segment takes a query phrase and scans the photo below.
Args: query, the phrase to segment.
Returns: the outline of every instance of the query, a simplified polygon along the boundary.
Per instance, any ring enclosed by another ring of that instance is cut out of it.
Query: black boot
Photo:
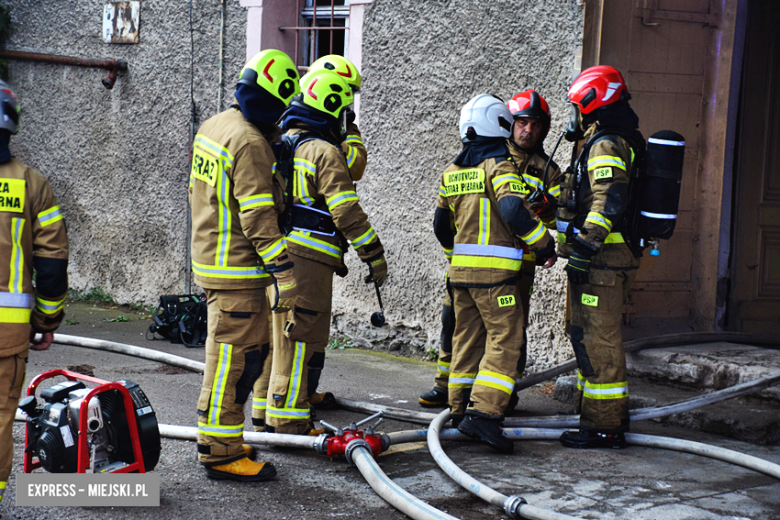
[[[322,393],[315,393],[310,396],[309,401],[314,408],[318,410],[331,410],[336,409],[339,407],[335,397],[333,393],[329,392]]]
[[[626,441],[623,433],[612,433],[610,434],[587,430],[579,430],[577,431],[567,431],[562,434],[559,440],[563,446],[567,447],[580,449],[603,448],[621,449],[626,447]]]
[[[462,422],[458,425],[458,429],[462,434],[482,442],[500,453],[509,454],[513,453],[514,443],[503,435],[503,431],[500,426],[500,420],[494,419],[488,419],[480,416],[467,414]]]
[[[510,397],[510,399],[505,409],[505,415],[509,415],[510,413],[514,411],[519,401],[519,398],[516,392],[513,392]]]
[[[423,393],[419,398],[419,404],[426,408],[442,408],[448,406],[448,391],[434,386],[433,390]]]

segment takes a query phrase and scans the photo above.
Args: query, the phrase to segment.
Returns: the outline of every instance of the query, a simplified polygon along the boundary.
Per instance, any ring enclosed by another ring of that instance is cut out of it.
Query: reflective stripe
[[[310,409],[308,408],[303,409],[293,408],[278,408],[270,405],[267,407],[266,414],[268,417],[272,417],[284,419],[310,419]]]
[[[193,272],[198,275],[211,278],[225,278],[236,279],[261,278],[269,276],[262,267],[257,266],[253,267],[232,267],[228,266],[224,267],[201,264],[192,261]]]
[[[585,221],[601,226],[609,232],[612,228],[612,222],[608,219],[596,212],[590,211]]]
[[[233,157],[228,150],[216,142],[200,134],[197,134],[193,145],[201,145],[207,150],[212,152],[222,158],[223,161],[228,168],[232,168],[234,158]]]
[[[212,387],[209,425],[219,426],[220,422],[220,414],[222,407],[222,402],[230,368],[232,353],[232,344],[220,343],[218,362],[215,376]]]
[[[368,227],[370,228],[362,235],[356,239],[350,242],[356,249],[365,245],[372,241],[376,236],[376,234],[372,227]]]
[[[316,165],[313,163],[307,160],[299,158],[294,158],[294,167],[296,176],[295,187],[298,192],[293,195],[297,195],[305,204],[310,205],[314,203],[314,199],[309,194],[305,176],[307,173],[311,175],[316,174]]]
[[[648,139],[648,143],[655,144],[670,146],[685,146],[685,141],[676,141],[661,139],[651,137]]]
[[[262,399],[258,398],[253,398],[253,409],[263,409],[263,410],[267,408],[267,399],[265,398]]]
[[[273,206],[274,204],[273,198],[272,194],[261,194],[243,198],[238,200],[240,210],[244,211],[252,208],[264,206]]]
[[[34,296],[28,293],[20,293],[0,292],[0,307],[4,307],[25,308],[29,309],[33,306]]]
[[[24,252],[21,243],[22,232],[25,220],[21,218],[12,218],[11,222],[12,238],[12,250],[10,263],[9,290],[12,293],[22,293],[24,269]]]
[[[535,177],[528,175],[523,174],[523,178],[526,183],[530,184],[538,189],[542,189],[542,184],[541,180]]]
[[[676,219],[678,215],[674,214],[663,214],[653,213],[642,211],[640,213],[641,215],[649,218],[658,219]]]
[[[348,168],[351,168],[354,164],[357,158],[357,151],[355,147],[349,146],[348,147],[348,154],[346,159]]]
[[[61,211],[60,206],[54,206],[38,214],[37,217],[41,226],[44,227],[54,223],[62,220],[63,216]]]
[[[626,170],[625,162],[619,157],[615,156],[602,155],[589,159],[587,166],[589,170],[599,167],[606,166],[614,166]]]
[[[46,314],[55,314],[65,307],[65,297],[57,301],[48,300],[38,297],[36,297],[37,308]]]
[[[486,370],[482,370],[478,374],[474,382],[475,386],[480,385],[500,390],[510,394],[513,392],[515,383],[514,379],[505,376],[501,374]]]
[[[538,223],[532,231],[525,235],[520,237],[524,242],[530,246],[534,244],[540,240],[545,236],[546,230],[542,223]]]
[[[509,173],[507,174],[499,175],[492,179],[492,183],[494,191],[498,190],[498,188],[507,183],[512,181],[517,182],[522,182],[520,176],[514,173]]]
[[[578,389],[583,391],[583,396],[587,398],[599,400],[614,399],[628,398],[628,385],[627,381],[623,382],[606,384],[596,384],[588,382],[578,370]]]
[[[218,178],[217,193],[219,204],[219,232],[216,251],[215,265],[224,267],[228,265],[228,259],[230,243],[232,216],[229,206],[228,198],[229,194],[229,180],[226,172],[224,168],[220,168],[221,172]]]
[[[310,161],[300,158],[294,158],[294,165],[295,167],[308,172],[313,175],[316,173],[316,165]]]
[[[474,385],[475,379],[477,374],[473,373],[451,373],[448,382],[448,387],[455,388],[470,388]]]
[[[359,198],[355,191],[345,191],[333,196],[326,200],[327,205],[330,211],[342,204],[351,201],[358,201]]]
[[[489,243],[490,233],[490,200],[486,198],[480,198],[479,236],[479,245],[486,245]]]
[[[621,233],[617,232],[613,233],[611,233],[605,238],[604,243],[608,244],[611,243],[625,243],[624,237],[623,237]]]
[[[451,363],[450,363],[439,361],[438,364],[438,370],[440,373],[444,373],[449,374],[450,370]]]
[[[453,249],[451,249],[443,248],[446,257],[449,261],[452,258],[453,254]]]
[[[439,191],[439,196],[447,198],[446,197],[446,191],[444,187],[442,186],[440,186]]]
[[[556,230],[562,233],[565,233],[569,224],[569,222],[559,220],[559,221],[556,222]],[[578,234],[581,230],[573,226],[573,232],[574,234]]]
[[[301,384],[301,379],[303,371],[303,366],[305,355],[306,343],[297,341],[295,344],[295,354],[292,367],[287,395],[287,409],[293,409],[299,395]]]
[[[503,246],[493,245],[461,244],[455,244],[453,251],[455,255],[482,256],[503,258],[517,260],[522,260],[523,256],[523,250]]]
[[[560,184],[549,189],[549,193],[555,197],[557,198],[560,195],[561,191]]]
[[[243,424],[234,426],[222,426],[198,422],[198,433],[206,436],[221,437],[237,437],[243,435]]]
[[[304,232],[298,231],[292,231],[287,237],[287,241],[290,242],[313,249],[320,252],[340,259],[342,253],[341,249],[326,242],[304,235]]]
[[[18,308],[0,307],[0,323],[29,323],[31,314],[31,309],[27,308]]]
[[[258,253],[264,263],[268,263],[285,251],[287,247],[286,241],[284,237],[279,239],[266,249]]]
[[[475,268],[496,269],[517,271],[521,268],[522,261],[505,259],[493,257],[469,256],[462,256],[454,255],[451,262],[452,267],[464,267]]]
[[[364,144],[360,136],[354,135],[348,135],[345,140],[344,142],[349,143],[354,143],[363,145]]]

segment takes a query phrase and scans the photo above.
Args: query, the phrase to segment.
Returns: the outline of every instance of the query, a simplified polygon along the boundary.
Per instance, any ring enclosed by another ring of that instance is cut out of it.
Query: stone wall
[[[220,0],[192,0],[192,30],[188,1],[179,0],[141,1],[139,44],[105,44],[101,35],[104,0],[80,0],[76,2],[54,2],[47,0],[6,0],[1,3],[9,7],[15,32],[6,43],[7,49],[90,58],[127,60],[130,70],[121,73],[113,90],[106,90],[100,82],[108,71],[20,61],[10,61],[10,84],[20,98],[23,108],[21,132],[12,138],[11,150],[19,159],[43,173],[52,183],[68,224],[71,248],[70,283],[76,289],[99,287],[121,302],[155,302],[160,294],[182,293],[189,271],[187,263],[187,186],[189,155],[191,62],[193,93],[196,110],[195,127],[217,112],[219,62]],[[234,83],[246,56],[246,13],[237,0],[227,0],[225,14],[223,109],[230,105]]]
[[[583,9],[576,0],[531,1],[505,0],[482,2],[471,0],[377,0],[367,9],[364,32],[360,125],[369,153],[367,174],[357,187],[363,206],[386,247],[391,277],[382,292],[389,326],[373,330],[369,324],[370,313],[378,308],[373,288],[360,283],[366,270],[351,252],[349,256],[350,277],[337,282],[334,310],[336,330],[359,344],[418,354],[438,346],[440,305],[444,294],[445,257],[431,230],[440,175],[460,149],[457,126],[460,107],[477,93],[493,93],[506,100],[519,91],[534,87],[549,101],[553,115],[553,127],[546,147],[550,151],[569,114],[564,101],[581,41]],[[531,315],[529,365],[540,368],[570,357],[570,349],[564,333],[565,281],[562,265],[537,276]],[[558,162],[567,164],[571,147],[562,145],[557,155]]]

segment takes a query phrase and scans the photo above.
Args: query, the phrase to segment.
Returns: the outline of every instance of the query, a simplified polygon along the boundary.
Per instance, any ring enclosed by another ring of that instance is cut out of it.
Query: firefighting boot
[[[242,446],[245,452],[246,456],[249,460],[254,461],[256,460],[256,451],[254,447],[246,444],[242,445]]]
[[[467,414],[458,426],[458,430],[463,434],[474,439],[482,442],[500,453],[509,454],[513,453],[514,443],[503,435],[503,431],[500,426],[500,420],[487,418],[475,415]]]
[[[567,447],[580,449],[603,448],[621,449],[626,447],[626,441],[623,433],[615,433],[609,434],[586,430],[579,430],[577,431],[567,431],[562,434],[559,440],[563,446]]]
[[[505,409],[505,415],[509,415],[510,413],[514,411],[519,401],[519,397],[517,393],[513,392],[510,397],[510,399]]]
[[[313,436],[317,436],[323,434],[325,429],[321,428],[315,428],[315,426],[314,422],[310,420],[308,429],[304,431],[301,435]]]
[[[321,410],[328,410],[337,409],[338,407],[334,394],[330,392],[319,393],[315,393],[310,396],[309,401],[312,406],[316,409]]]
[[[252,482],[265,481],[274,477],[277,473],[274,466],[270,463],[260,463],[254,462],[244,457],[234,461],[222,464],[206,466],[206,474],[208,478],[216,480],[231,480],[243,482]]]
[[[442,408],[448,406],[448,391],[437,387],[434,387],[433,389],[420,395],[419,399],[419,403],[422,407],[429,408]]]

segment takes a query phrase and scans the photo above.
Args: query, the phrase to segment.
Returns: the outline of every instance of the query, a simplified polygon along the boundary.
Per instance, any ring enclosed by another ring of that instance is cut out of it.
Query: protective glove
[[[574,250],[570,256],[567,264],[565,268],[569,280],[572,285],[581,285],[589,283],[589,273],[591,265],[591,258],[595,253],[595,251],[590,251],[575,241]]]
[[[384,283],[387,277],[387,263],[383,252],[380,257],[374,260],[367,262],[369,267],[369,276],[365,278],[366,283],[375,281],[378,287],[381,287]]]
[[[293,309],[296,303],[298,291],[292,268],[283,271],[272,273],[274,281],[274,287],[271,300],[272,304],[271,310],[275,313],[284,313]]]

